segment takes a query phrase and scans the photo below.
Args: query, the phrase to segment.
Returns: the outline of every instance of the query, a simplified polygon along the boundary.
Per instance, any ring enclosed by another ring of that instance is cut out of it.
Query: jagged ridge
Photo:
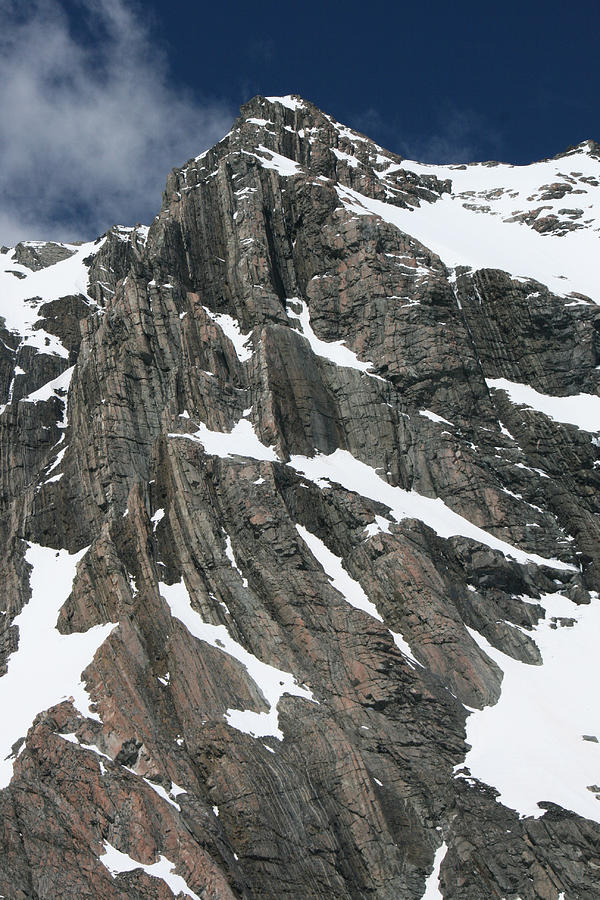
[[[554,207],[577,190],[595,204],[598,167],[592,147],[569,155],[569,171],[555,179],[565,159],[527,167],[423,167],[391,154],[296,97],[252,100],[223,142],[170,174],[159,215],[148,230],[115,228],[92,246],[23,247],[3,254],[9,298],[1,355],[2,529],[4,544],[3,688],[9,693],[27,646],[43,677],[79,638],[86,654],[85,691],[58,681],[54,697],[31,690],[31,717],[40,712],[14,760],[5,764],[2,890],[12,896],[168,897],[171,887],[208,897],[422,897],[426,876],[445,898],[596,896],[598,817],[592,778],[598,750],[578,732],[565,734],[573,772],[557,780],[553,760],[518,766],[524,784],[481,783],[482,772],[502,775],[467,709],[497,702],[502,682],[537,670],[548,640],[593,629],[598,587],[598,314],[585,265],[598,223]],[[30,639],[25,612],[41,608],[51,571],[62,573],[50,589],[64,643]],[[25,700],[5,732],[18,743],[29,723]],[[557,227],[537,227],[530,204],[548,202]],[[523,271],[510,268],[520,245],[536,248]],[[518,752],[525,733],[508,737],[500,755]],[[465,767],[465,723],[478,740]],[[565,703],[558,731],[577,727]],[[555,400],[578,394],[577,416]],[[539,796],[535,775],[545,764],[550,777]],[[494,256],[493,235],[502,233],[505,256]],[[471,248],[472,222],[482,222],[480,243]],[[172,864],[188,886],[173,881]]]

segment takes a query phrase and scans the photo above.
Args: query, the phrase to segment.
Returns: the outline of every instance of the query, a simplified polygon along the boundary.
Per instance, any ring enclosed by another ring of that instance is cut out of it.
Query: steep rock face
[[[161,210],[149,229],[116,227],[94,244],[7,251],[2,257],[8,304],[0,351],[2,493],[0,499],[3,596],[0,695],[7,722],[3,767],[0,892],[12,897],[293,897],[423,897],[465,898],[598,898],[600,753],[592,739],[584,747],[598,776],[561,803],[549,776],[534,811],[502,802],[507,787],[465,767],[470,712],[498,702],[512,664],[524,673],[548,668],[541,638],[583,633],[600,600],[598,505],[598,311],[565,243],[565,297],[555,293],[561,249],[546,284],[539,277],[548,241],[595,239],[599,218],[560,235],[531,227],[529,207],[501,214],[508,249],[522,240],[546,242],[527,270],[489,266],[486,247],[481,266],[459,264],[452,240],[446,257],[434,224],[454,210],[497,228],[493,203],[559,192],[555,169],[570,163],[562,184],[590,193],[598,163],[592,144],[530,169],[533,188],[516,173],[485,167],[427,167],[401,160],[297,98],[258,98],[246,105],[232,130],[216,147],[169,175]],[[19,665],[28,673],[27,701],[11,712],[9,700],[19,690]],[[33,634],[47,604],[54,604],[50,638]],[[505,751],[520,746],[517,715]],[[512,765],[544,770],[546,760],[517,760]],[[77,651],[77,675],[60,674]],[[593,710],[586,736],[596,738]]]

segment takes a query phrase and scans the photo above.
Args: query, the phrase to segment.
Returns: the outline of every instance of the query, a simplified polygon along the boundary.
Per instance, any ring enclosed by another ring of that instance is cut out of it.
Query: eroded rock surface
[[[587,295],[559,296],[538,280],[492,268],[454,267],[393,220],[394,210],[423,212],[449,201],[453,175],[418,170],[296,97],[247,103],[230,133],[212,149],[170,173],[160,211],[150,228],[115,228],[85,251],[86,288],[33,297],[31,324],[0,334],[1,576],[0,663],[6,678],[21,649],[19,617],[35,591],[28,546],[84,553],[55,623],[60,635],[80,636],[96,626],[115,623],[82,674],[91,706],[60,694],[15,738],[13,769],[0,796],[0,894],[13,898],[170,898],[179,894],[207,898],[421,898],[442,843],[439,893],[445,900],[599,898],[600,814],[592,820],[548,801],[536,816],[522,816],[464,768],[466,716],[500,698],[503,673],[477,636],[526,667],[543,664],[534,629],[545,617],[544,595],[560,592],[577,606],[600,602],[599,420],[581,428],[511,401],[499,378],[551,397],[599,394],[600,311]],[[74,265],[75,247],[23,245],[1,259],[28,279],[25,269]],[[108,846],[132,859],[129,870],[114,870]],[[540,191],[566,202],[561,188],[540,184]],[[45,679],[42,651],[30,678]]]

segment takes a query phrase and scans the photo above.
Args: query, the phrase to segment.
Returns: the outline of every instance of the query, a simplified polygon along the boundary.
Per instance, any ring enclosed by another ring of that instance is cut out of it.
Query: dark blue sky
[[[504,0],[499,4],[480,0],[391,2],[249,3],[227,2],[195,3],[173,0],[149,3],[156,29],[164,39],[175,77],[203,95],[216,96],[237,106],[255,94],[299,93],[343,121],[366,132],[391,149],[444,163],[449,152],[455,162],[501,157],[506,161],[521,163],[556,154],[570,144],[592,137],[600,140],[599,106],[600,0],[544,0]]]
[[[216,142],[230,127],[241,105],[257,93],[272,95],[298,93],[343,122],[368,134],[388,149],[427,162],[461,162],[492,159],[522,164],[555,154],[587,138],[600,139],[597,60],[600,55],[600,0],[505,0],[500,4],[455,0],[343,2],[198,2],[146,0],[0,0],[0,244],[27,238],[93,238],[114,223],[150,222],[156,213],[168,171]]]

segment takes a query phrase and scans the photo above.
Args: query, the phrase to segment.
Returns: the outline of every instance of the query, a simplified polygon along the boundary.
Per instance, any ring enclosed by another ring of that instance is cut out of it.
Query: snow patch
[[[152,877],[162,880],[170,889],[175,896],[182,894],[194,900],[200,900],[199,896],[192,890],[182,876],[175,874],[175,865],[165,855],[160,855],[158,861],[152,864],[144,864],[121,852],[111,845],[108,841],[104,841],[104,854],[99,857],[100,861],[114,878],[118,874],[135,870],[139,868]]]
[[[390,526],[392,523],[386,518],[376,514],[374,522],[367,525],[365,529],[367,535],[367,539],[372,537],[380,533],[390,533]]]
[[[436,423],[442,423],[454,427],[452,423],[448,420],[437,414],[427,409],[419,410],[419,415],[427,418]]]
[[[96,254],[104,242],[91,242],[81,245],[63,244],[74,253],[69,257],[37,271],[32,271],[11,261],[11,269],[19,271],[24,278],[16,278],[8,271],[0,269],[0,316],[5,319],[7,329],[21,336],[21,346],[27,345],[35,347],[39,352],[57,355],[68,359],[68,352],[57,337],[34,327],[39,318],[39,309],[41,305],[64,296],[80,294],[87,297],[88,268],[84,261],[87,257]]]
[[[275,170],[280,175],[284,177],[289,177],[297,174],[302,171],[300,167],[296,162],[269,149],[260,144],[257,148],[262,156],[257,157],[264,168]],[[266,154],[271,158],[265,159],[263,154]]]
[[[447,854],[447,844],[443,843],[436,851],[434,857],[433,869],[426,881],[425,891],[420,900],[444,900],[439,885],[439,876],[442,862]]]
[[[294,676],[261,661],[232,638],[224,625],[215,626],[204,622],[199,614],[192,607],[187,589],[183,581],[170,586],[163,583],[159,585],[161,594],[169,606],[172,615],[184,625],[191,635],[234,658],[245,667],[250,678],[254,681],[269,707],[269,711],[258,713],[251,710],[228,709],[225,715],[229,725],[256,738],[271,736],[283,741],[284,736],[279,727],[277,705],[284,693],[315,702],[311,691],[307,688],[299,686]]]
[[[413,490],[409,491],[388,484],[369,466],[356,459],[347,451],[339,449],[329,455],[319,454],[313,457],[294,455],[290,458],[289,465],[319,486],[326,480],[339,484],[347,490],[355,492],[364,497],[381,503],[389,508],[397,523],[406,518],[414,518],[428,524],[442,539],[460,535],[474,540],[500,552],[522,564],[532,562],[538,565],[569,571],[577,571],[576,566],[553,559],[548,559],[521,550],[481,529],[449,508],[440,498],[428,498]]]
[[[304,101],[291,95],[287,95],[281,96],[266,97],[265,99],[272,103],[277,103],[289,109],[294,110],[301,108],[305,105]]]
[[[557,422],[565,424],[570,424],[584,431],[594,433],[600,431],[600,397],[592,394],[582,393],[561,397],[543,394],[528,385],[512,382],[504,378],[486,379],[486,383],[489,388],[506,392],[511,402],[517,405],[524,405],[547,416]]]
[[[48,475],[56,468],[60,465],[68,448],[68,444],[58,452],[58,453],[54,461],[51,465],[47,470],[46,474]],[[60,438],[59,445],[64,439],[64,434]]]
[[[206,453],[224,458],[239,456],[264,461],[277,461],[278,458],[273,448],[265,446],[259,439],[251,423],[247,419],[241,418],[229,433],[211,431],[202,422],[194,434],[169,433],[169,438],[183,438],[199,443],[203,446]]]
[[[67,393],[74,370],[74,367],[70,367],[54,379],[46,383],[42,387],[23,398],[19,402],[35,403],[49,401],[54,395],[60,399],[65,400],[64,395]]]
[[[302,539],[306,543],[314,557],[320,564],[328,577],[333,588],[341,594],[347,603],[355,608],[363,611],[373,618],[382,623],[384,621],[377,609],[358,582],[352,578],[344,567],[341,559],[331,552],[322,541],[303,526],[296,524],[296,528]],[[408,658],[410,664],[414,669],[414,664],[420,665],[414,656],[409,645],[402,635],[390,630],[391,635],[397,648]]]
[[[301,328],[301,333],[308,341],[315,354],[332,362],[339,366],[352,368],[379,380],[385,380],[369,371],[374,365],[370,362],[360,361],[355,353],[345,345],[343,340],[328,342],[324,341],[317,337],[312,328],[310,321],[310,314],[306,302],[297,298],[290,298],[287,302],[287,316],[298,320]],[[302,310],[298,313],[292,308],[298,305]]]
[[[344,567],[341,559],[331,552],[320,538],[310,532],[303,526],[296,524],[296,528],[300,536],[320,564],[327,575],[331,584],[344,598],[350,605],[365,612],[379,622],[383,622],[383,619],[358,582],[352,579]]]
[[[24,557],[32,568],[30,575],[31,598],[13,622],[19,629],[19,648],[8,658],[8,671],[0,680],[0,709],[2,717],[2,730],[0,738],[0,788],[6,787],[12,777],[13,759],[7,758],[13,744],[26,734],[36,714],[72,696],[74,707],[85,717],[99,719],[90,708],[90,700],[80,674],[92,661],[97,651],[118,623],[97,625],[82,633],[60,634],[56,628],[57,615],[71,592],[77,564],[87,552],[89,547],[71,555],[65,550],[57,550],[30,543]]]
[[[600,823],[600,801],[589,787],[600,784],[600,743],[584,740],[583,735],[600,738],[600,708],[597,701],[597,686],[600,681],[600,656],[598,652],[598,636],[600,632],[600,600],[596,594],[590,605],[578,605],[559,594],[546,594],[538,602],[546,609],[546,616],[531,633],[542,653],[543,665],[538,666],[522,663],[494,648],[478,632],[468,629],[479,646],[504,672],[501,695],[497,704],[472,713],[466,721],[466,739],[472,748],[467,754],[464,763],[474,777],[500,790],[499,801],[523,815],[539,817],[543,811],[536,805],[541,801],[549,801]],[[560,619],[575,619],[571,628],[560,624]]]
[[[211,319],[217,323],[227,338],[231,341],[240,362],[244,362],[251,358],[253,351],[248,345],[252,332],[245,334],[242,333],[239,323],[235,318],[228,314],[215,314],[206,307],[202,308]]]
[[[157,526],[163,519],[165,515],[165,511],[164,508],[159,508],[153,515],[150,520],[153,525],[153,531],[156,531]]]
[[[231,537],[224,531],[226,542],[225,551],[226,555],[230,562],[232,567],[238,572],[242,581],[244,588],[248,588],[248,581],[243,574],[237,563],[233,550],[231,539]]]
[[[350,166],[355,168],[359,165],[358,161],[355,157],[351,155],[341,151],[336,148],[330,148],[332,152],[339,161],[344,161]]]
[[[155,783],[144,777],[143,780],[153,791],[170,805],[181,812],[181,808],[177,802],[170,796],[162,785]]]

